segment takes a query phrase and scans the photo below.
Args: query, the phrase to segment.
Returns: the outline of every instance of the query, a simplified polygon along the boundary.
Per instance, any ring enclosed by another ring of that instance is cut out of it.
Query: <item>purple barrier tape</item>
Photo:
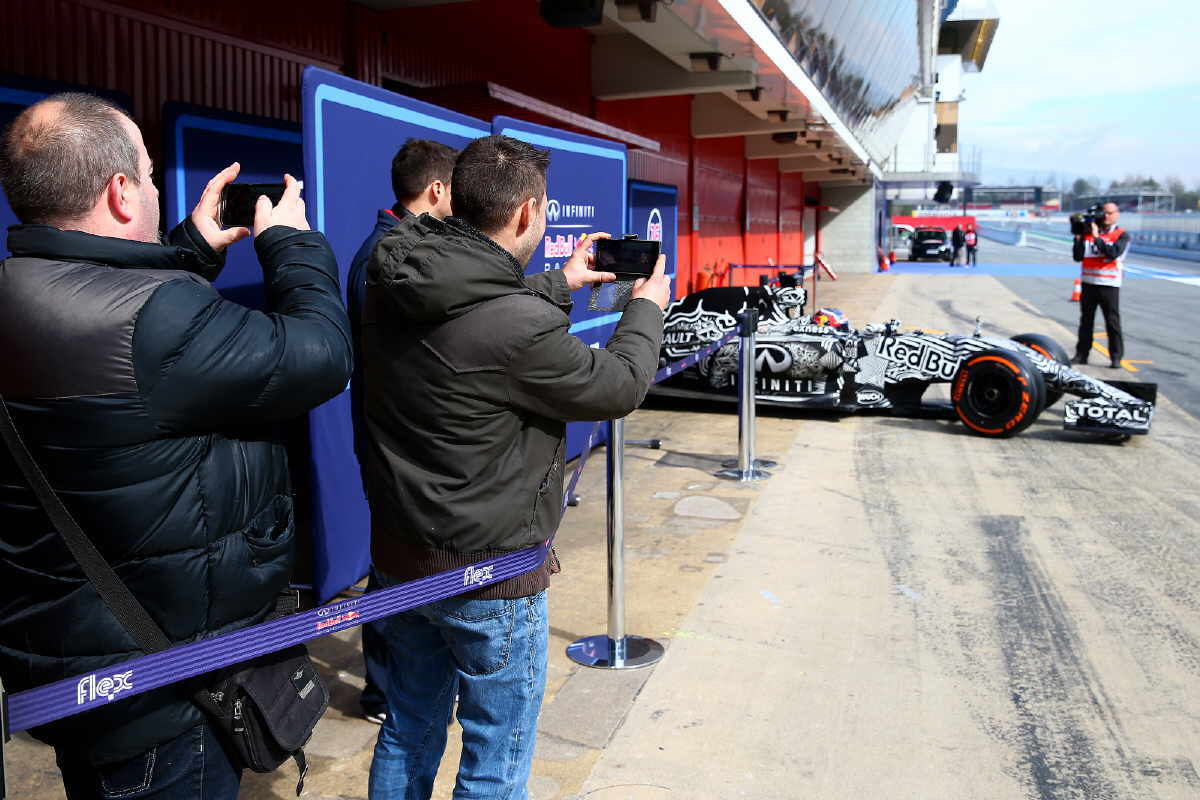
[[[449,571],[240,630],[133,659],[96,672],[70,678],[11,695],[8,699],[9,733],[24,730],[93,708],[116,699],[121,699],[284,648],[302,642],[522,574],[540,565],[545,559],[549,543],[544,543],[470,566]]]
[[[719,339],[696,352],[659,370],[653,378],[652,383],[657,383],[690,367],[695,365],[702,359],[710,355],[723,346],[738,336],[736,329],[726,334]]]
[[[430,576],[247,628],[129,660],[92,673],[75,676],[8,696],[8,733],[26,730],[103,705],[247,660],[297,644],[523,574],[542,565],[551,543],[547,542],[496,558]],[[697,363],[736,337],[736,330],[698,351],[657,371],[652,382],[656,383]],[[576,486],[604,422],[595,423],[563,496],[563,509]]]
[[[595,423],[588,435],[585,445],[579,458],[579,462],[576,466],[563,494],[562,503],[562,509],[563,513],[568,506],[570,498],[574,491],[600,431],[605,422],[601,421]]]

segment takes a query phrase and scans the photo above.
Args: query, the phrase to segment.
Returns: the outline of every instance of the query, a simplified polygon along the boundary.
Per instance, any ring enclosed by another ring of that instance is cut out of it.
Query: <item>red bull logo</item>
[[[317,622],[316,627],[318,631],[322,630],[355,620],[361,617],[360,613],[353,611],[326,618]]]
[[[574,250],[578,245],[579,241],[574,234],[558,234],[552,238],[548,235],[544,237],[544,257],[548,259],[559,258],[568,258],[573,254]]]

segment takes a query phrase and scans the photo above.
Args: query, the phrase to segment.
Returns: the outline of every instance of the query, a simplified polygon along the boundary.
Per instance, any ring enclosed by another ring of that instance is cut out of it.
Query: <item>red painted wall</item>
[[[805,200],[805,185],[801,175],[797,173],[781,173],[781,180],[779,222],[780,252],[778,263],[790,266],[802,264],[804,235],[803,228],[803,208]]]
[[[973,216],[948,216],[928,217],[894,216],[891,218],[892,224],[904,224],[916,227],[940,227],[948,232],[953,230],[958,225],[975,227],[977,219]]]
[[[766,269],[738,269],[731,276],[734,285],[758,285],[760,275],[773,276],[777,271],[773,266],[779,264],[779,196],[781,175],[774,160],[746,160],[745,165],[745,209],[744,256],[746,264],[772,265]]]
[[[661,148],[658,152],[636,149],[629,150],[629,178],[674,186],[678,189],[678,240],[675,247],[677,269],[676,290],[679,296],[686,294],[694,283],[692,248],[691,186],[690,154],[691,150],[690,121],[692,98],[687,96],[619,101],[596,101],[595,117],[600,121],[659,141]]]
[[[699,207],[699,229],[693,236],[693,269],[712,271],[716,285],[729,285],[730,275],[728,267],[729,263],[744,263],[743,229],[745,168],[744,145],[741,137],[693,139],[693,179],[695,183],[694,202]]]

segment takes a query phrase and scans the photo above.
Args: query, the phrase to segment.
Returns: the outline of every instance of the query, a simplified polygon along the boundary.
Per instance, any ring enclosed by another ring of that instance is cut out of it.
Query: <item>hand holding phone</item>
[[[647,278],[653,274],[659,254],[660,245],[659,241],[625,238],[621,239],[602,239],[595,242],[595,270],[614,273],[619,280]]]
[[[239,226],[249,228],[254,225],[256,207],[259,195],[267,197],[273,205],[279,203],[285,190],[285,183],[229,183],[223,187],[220,196],[220,225],[224,228]]]
[[[190,218],[196,229],[214,251],[221,252],[230,245],[250,234],[248,227],[242,226],[227,227],[221,223],[221,198],[225,188],[235,180],[240,171],[240,165],[235,162],[216,175],[208,182]]]
[[[259,194],[256,199],[254,209],[253,232],[256,237],[268,228],[278,225],[288,226],[300,230],[310,230],[305,213],[305,204],[300,195],[302,184],[290,175],[284,174],[284,190],[277,201],[273,201],[267,196]]]

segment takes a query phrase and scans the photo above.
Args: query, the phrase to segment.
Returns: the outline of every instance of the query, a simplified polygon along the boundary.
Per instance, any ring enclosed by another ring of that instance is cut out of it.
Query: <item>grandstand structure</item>
[[[1143,213],[1173,213],[1175,209],[1175,195],[1166,191],[1146,189],[1124,189],[1118,188],[1107,192],[1084,195],[1073,198],[1067,211],[1079,211],[1099,203],[1116,202],[1122,212]]]

